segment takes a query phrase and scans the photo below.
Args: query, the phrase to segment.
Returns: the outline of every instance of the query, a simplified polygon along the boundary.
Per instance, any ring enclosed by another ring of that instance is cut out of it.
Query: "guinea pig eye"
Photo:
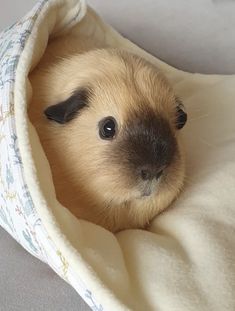
[[[116,134],[117,126],[116,120],[112,117],[107,117],[103,119],[99,122],[99,134],[101,139],[109,140],[114,138],[115,134]]]
[[[187,114],[184,110],[184,108],[183,104],[179,104],[176,109],[177,109],[176,124],[177,129],[179,129],[183,128],[186,123],[187,119]]]

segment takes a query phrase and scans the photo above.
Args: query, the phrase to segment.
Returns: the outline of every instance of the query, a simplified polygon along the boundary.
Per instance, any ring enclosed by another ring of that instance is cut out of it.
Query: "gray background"
[[[235,73],[235,1],[230,0],[144,0],[140,1],[132,0],[90,0],[89,3],[111,24],[125,36],[161,59],[179,68],[193,72],[210,73]],[[34,310],[62,311],[88,310],[88,308],[72,288],[57,276],[51,269],[29,254],[20,246],[5,232],[0,227],[0,311]],[[36,1],[32,0],[0,0],[0,30],[13,23],[27,12]]]
[[[191,72],[212,73],[235,73],[235,0],[138,0],[88,0],[88,3],[92,5],[107,21],[123,34],[139,45],[166,62],[180,68]],[[34,0],[0,0],[0,29],[14,22],[28,11],[36,1]]]

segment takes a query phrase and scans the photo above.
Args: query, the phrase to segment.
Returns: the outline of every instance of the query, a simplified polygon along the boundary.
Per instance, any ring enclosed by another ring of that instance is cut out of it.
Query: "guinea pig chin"
[[[155,195],[157,193],[159,181],[149,181],[147,182],[141,182],[139,188],[139,197],[136,199],[144,199],[151,196],[151,195]]]

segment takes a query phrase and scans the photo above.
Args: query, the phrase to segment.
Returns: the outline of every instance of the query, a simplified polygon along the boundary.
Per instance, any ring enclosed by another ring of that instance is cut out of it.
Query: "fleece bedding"
[[[73,286],[93,310],[178,310],[182,311],[199,310],[235,310],[235,162],[235,76],[209,75],[192,74],[180,71],[158,60],[121,36],[98,17],[94,11],[86,7],[85,1],[71,0],[44,0],[38,2],[34,9],[23,19],[0,34],[0,223],[22,246],[35,256],[47,263],[64,279]],[[30,71],[36,66],[47,46],[49,37],[82,33],[106,45],[125,48],[149,60],[165,73],[187,109],[189,120],[182,133],[186,152],[187,174],[185,189],[177,201],[165,212],[154,219],[148,231],[142,230],[126,230],[115,235],[104,229],[91,223],[77,219],[56,200],[50,169],[36,132],[28,120],[27,105],[31,98],[32,90],[27,77]]]

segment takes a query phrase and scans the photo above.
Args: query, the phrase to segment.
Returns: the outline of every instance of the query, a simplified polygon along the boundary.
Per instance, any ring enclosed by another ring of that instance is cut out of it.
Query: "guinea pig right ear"
[[[88,99],[89,91],[86,89],[80,89],[76,91],[67,99],[59,103],[48,107],[44,112],[47,118],[61,124],[64,124],[70,121],[76,117],[80,110],[87,106],[88,106]]]

